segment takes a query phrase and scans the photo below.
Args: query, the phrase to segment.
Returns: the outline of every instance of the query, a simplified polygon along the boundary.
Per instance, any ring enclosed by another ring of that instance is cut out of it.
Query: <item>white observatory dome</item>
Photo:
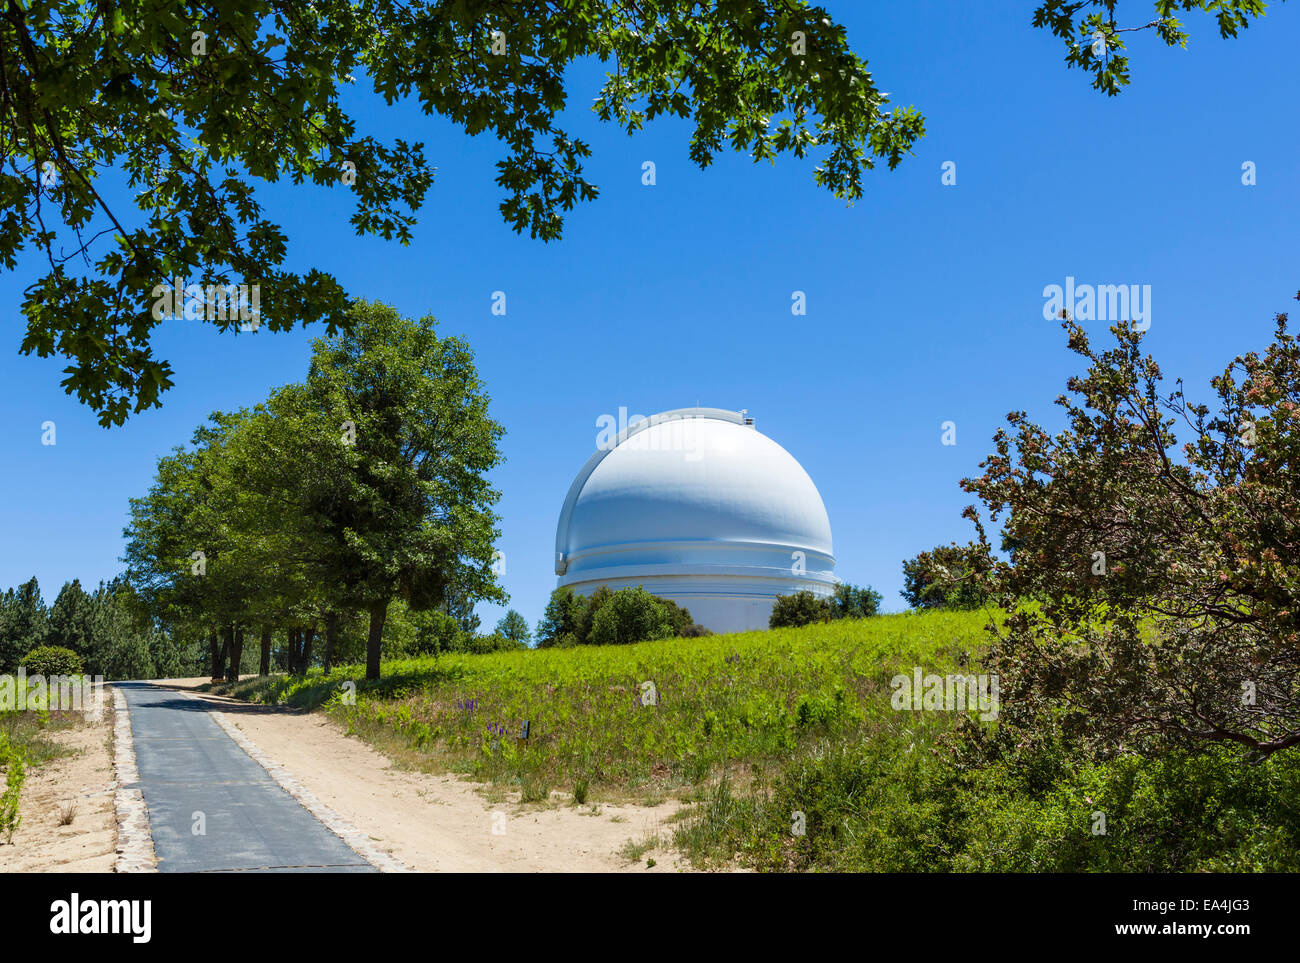
[[[826,597],[836,586],[829,519],[817,488],[799,463],[778,444],[757,431],[743,413],[707,408],[686,408],[635,421],[588,460],[570,488],[557,527],[555,570],[560,584],[587,596],[603,584],[613,590],[637,586],[688,608],[696,622],[718,633],[766,628],[775,596],[807,590]]]

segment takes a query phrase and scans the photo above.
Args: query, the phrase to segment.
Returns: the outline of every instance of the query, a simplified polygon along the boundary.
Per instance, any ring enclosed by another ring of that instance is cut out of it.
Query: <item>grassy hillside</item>
[[[557,790],[578,801],[681,799],[687,803],[675,840],[700,866],[738,862],[764,869],[831,870],[1300,870],[1300,765],[1294,752],[1255,765],[1236,749],[1099,763],[1059,756],[1026,765],[960,769],[948,741],[959,715],[950,711],[899,711],[891,708],[889,680],[896,674],[974,672],[985,643],[987,614],[939,612],[885,616],[792,629],[630,645],[441,657],[385,663],[381,682],[348,684],[364,675],[359,665],[300,678],[271,677],[216,688],[245,698],[321,709],[407,766],[468,774],[538,802]],[[643,684],[653,683],[657,704],[642,705]]]
[[[616,646],[542,650],[486,655],[453,655],[384,663],[384,677],[378,684],[360,683],[353,706],[342,683],[362,677],[360,666],[342,666],[324,676],[246,680],[235,687],[218,687],[246,698],[325,709],[355,732],[384,744],[409,764],[458,771],[499,782],[523,785],[528,796],[550,789],[570,790],[584,780],[593,798],[627,797],[649,791],[675,793],[719,776],[787,758],[800,743],[819,736],[845,737],[876,725],[908,725],[888,709],[888,678],[917,664],[944,672],[965,663],[982,645],[985,617],[977,613],[888,616],[792,629]],[[653,683],[657,704],[642,705],[643,683]],[[530,738],[517,739],[526,720]]]

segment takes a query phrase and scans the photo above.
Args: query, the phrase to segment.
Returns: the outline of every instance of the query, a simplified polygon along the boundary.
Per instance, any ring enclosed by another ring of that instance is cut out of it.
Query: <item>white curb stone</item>
[[[133,744],[128,705],[123,693],[114,686],[114,799],[117,827],[115,872],[157,872],[156,859],[147,810],[142,791],[138,786],[139,778]]]

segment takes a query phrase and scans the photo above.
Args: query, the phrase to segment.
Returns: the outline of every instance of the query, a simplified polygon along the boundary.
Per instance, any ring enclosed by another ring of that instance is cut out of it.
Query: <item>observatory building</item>
[[[612,590],[638,586],[689,609],[696,622],[718,633],[766,628],[775,597],[807,589],[826,597],[836,586],[829,520],[819,492],[801,465],[777,443],[759,432],[744,412],[689,407],[634,421],[599,445],[570,486],[557,526],[555,568],[559,583],[587,596],[604,584]]]

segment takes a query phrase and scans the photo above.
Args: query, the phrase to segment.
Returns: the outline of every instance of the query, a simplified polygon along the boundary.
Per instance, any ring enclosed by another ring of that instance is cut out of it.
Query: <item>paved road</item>
[[[375,872],[373,868],[289,795],[215,723],[206,701],[144,683],[118,682],[128,704],[140,783],[147,808],[160,872],[243,871],[276,872]],[[200,812],[206,821],[206,834],[198,835],[194,830]]]

